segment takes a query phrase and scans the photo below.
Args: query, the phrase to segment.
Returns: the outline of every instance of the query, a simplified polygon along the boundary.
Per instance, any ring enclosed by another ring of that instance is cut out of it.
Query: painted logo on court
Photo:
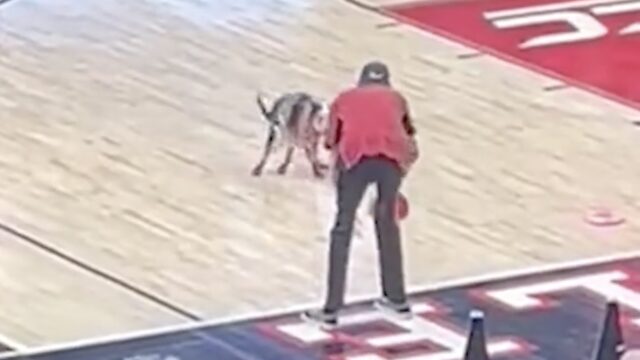
[[[509,61],[628,105],[640,109],[640,55],[640,0],[629,1],[617,0],[476,0],[478,1],[424,2],[387,8],[387,13],[424,29]]]
[[[146,336],[126,337],[82,345],[56,346],[56,350],[27,353],[30,360],[225,360],[248,359],[273,360],[460,360],[466,341],[470,311],[478,309],[484,312],[488,350],[495,360],[591,360],[604,318],[604,311],[607,299],[614,298],[618,301],[625,344],[631,350],[640,349],[640,258],[624,260],[538,273],[434,290],[412,292],[410,299],[416,316],[410,320],[398,320],[373,309],[371,302],[348,305],[338,329],[327,331],[300,322],[298,313],[290,312],[280,315],[219,324],[194,324],[190,327],[180,326],[179,330],[158,332]],[[0,355],[0,360],[22,360],[25,354]]]
[[[329,345],[337,340],[351,345],[350,350],[341,352],[340,357],[345,360],[370,360],[415,359],[419,355],[421,360],[460,360],[466,341],[466,331],[447,321],[446,315],[438,313],[437,308],[423,302],[413,304],[414,318],[409,320],[395,319],[372,309],[342,317],[340,329],[329,332],[298,321],[274,326],[274,330],[281,336],[298,343],[303,347]],[[487,344],[490,355],[501,356],[523,352],[524,348],[516,339],[491,339]]]
[[[594,320],[602,319],[602,314],[592,310],[590,315],[583,311],[585,304],[594,309],[603,308],[608,299],[616,299],[624,310],[622,317],[628,334],[640,331],[640,292],[634,287],[640,280],[640,274],[635,270],[628,271],[622,268],[577,272],[555,277],[530,279],[502,284],[489,284],[456,292],[459,301],[465,298],[464,304],[473,304],[489,313],[488,322],[507,321],[521,326],[489,326],[493,333],[488,340],[488,351],[495,359],[540,359],[540,355],[549,350],[548,345],[535,338],[553,337],[563,332],[562,327],[569,333],[576,332],[583,336],[577,341],[587,348],[595,343],[595,335],[587,335],[588,324],[577,325],[564,320],[576,316],[587,316]],[[339,329],[327,331],[306,324],[296,319],[290,319],[269,325],[269,333],[284,343],[323,355],[322,358],[349,360],[458,360],[462,357],[466,341],[467,331],[461,324],[460,303],[435,295],[414,298],[414,320],[400,320],[389,317],[371,309],[366,309],[343,316]],[[581,359],[579,353],[569,358],[555,354],[564,359]],[[547,328],[539,327],[540,319],[547,322]],[[576,349],[563,349],[569,354]],[[471,307],[467,306],[463,308],[468,311]]]
[[[606,17],[631,13],[640,15],[640,1],[630,2],[625,1],[589,0],[582,0],[553,4],[529,6],[484,12],[484,18],[490,22],[498,29],[509,29],[556,24],[562,24],[566,29],[543,34],[527,39],[519,44],[519,48],[524,49],[597,40],[603,38],[612,33],[618,36],[629,36],[640,33],[640,21],[629,20],[627,25],[620,27],[606,26]]]

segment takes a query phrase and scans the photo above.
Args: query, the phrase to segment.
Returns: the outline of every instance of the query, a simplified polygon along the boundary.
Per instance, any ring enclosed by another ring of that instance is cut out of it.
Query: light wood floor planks
[[[300,88],[328,99],[353,82],[361,64],[377,57],[389,62],[396,86],[406,93],[417,116],[422,158],[405,186],[411,201],[411,216],[404,225],[408,277],[412,284],[635,249],[640,207],[635,189],[640,181],[638,136],[626,121],[634,112],[574,89],[545,93],[542,88],[556,82],[485,56],[460,61],[456,56],[472,51],[404,25],[379,29],[391,20],[337,0],[209,0],[203,1],[15,0],[0,9],[0,221],[202,317],[207,318],[286,306],[320,299],[323,290],[327,227],[332,200],[329,185],[312,179],[303,160],[286,178],[270,173],[259,179],[249,177],[266,133],[253,100],[257,90],[274,94]],[[116,300],[99,315],[90,307],[77,308],[96,320],[64,322],[65,330],[50,326],[57,319],[42,317],[38,309],[69,306],[33,283],[53,271],[24,243],[18,253],[7,255],[33,269],[32,281],[0,280],[4,306],[0,307],[0,331],[29,344],[176,321],[176,316],[131,293],[129,301],[145,305],[121,311]],[[377,289],[374,244],[365,237],[354,242],[350,289],[354,295]],[[593,232],[580,219],[586,207],[600,203],[614,207],[629,219],[626,225],[609,233]],[[61,295],[91,277],[76,267],[78,284],[71,274],[52,279]],[[6,306],[22,293],[30,297],[17,314]],[[96,278],[96,294],[116,286]]]
[[[95,278],[89,274],[80,272],[68,263],[52,258],[45,253],[36,251],[10,234],[0,230],[0,282],[1,286],[0,307],[0,333],[10,339],[17,339],[24,345],[38,345],[135,330],[139,330],[169,324],[180,324],[184,319],[123,289]]]

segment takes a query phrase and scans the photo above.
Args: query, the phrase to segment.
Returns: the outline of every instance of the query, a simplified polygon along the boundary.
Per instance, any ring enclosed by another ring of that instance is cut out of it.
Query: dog
[[[269,125],[267,137],[262,156],[251,172],[255,176],[260,176],[270,156],[275,149],[284,145],[286,149],[284,160],[277,169],[277,174],[285,175],[292,160],[295,149],[303,149],[312,169],[313,175],[317,178],[323,178],[329,166],[321,162],[318,157],[318,150],[320,143],[328,128],[327,107],[323,102],[304,92],[295,92],[281,95],[272,105],[269,110],[261,94],[256,95],[256,99],[259,109]]]

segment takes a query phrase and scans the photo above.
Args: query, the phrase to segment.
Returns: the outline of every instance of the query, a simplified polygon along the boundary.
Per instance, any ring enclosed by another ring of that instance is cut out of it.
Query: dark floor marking
[[[198,321],[203,319],[201,317],[183,307],[174,304],[168,300],[162,298],[131,283],[81,260],[58,249],[22,231],[4,223],[0,223],[0,230],[4,231],[25,242],[45,252],[49,255],[65,261],[81,269],[127,290],[158,305],[190,320]]]

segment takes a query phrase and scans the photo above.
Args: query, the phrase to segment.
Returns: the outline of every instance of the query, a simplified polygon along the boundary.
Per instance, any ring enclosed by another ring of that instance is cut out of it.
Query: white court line
[[[618,3],[626,0],[576,0],[578,1],[573,1],[532,6],[506,10],[500,10],[483,13],[486,20],[493,20],[498,18],[519,16],[534,13],[547,12],[571,9],[576,8],[583,8],[603,4]]]
[[[45,353],[56,352],[84,347],[101,345],[115,342],[169,334],[184,331],[197,331],[203,328],[231,323],[285,315],[302,311],[317,306],[316,302],[308,304],[303,304],[275,310],[238,315],[198,322],[194,322],[106,336],[86,339],[59,344],[42,346],[0,354],[0,360],[13,358],[15,356],[31,356]],[[640,251],[628,251],[604,256],[533,266],[522,269],[497,272],[477,276],[473,276],[439,282],[429,285],[412,287],[408,289],[409,294],[442,290],[448,288],[461,287],[485,282],[505,280],[512,278],[542,273],[559,271],[602,264],[614,261],[620,261],[640,257]],[[377,294],[350,297],[349,303],[358,303],[375,299]]]
[[[591,8],[592,13],[598,15],[609,15],[622,13],[627,12],[634,12],[640,10],[640,2],[632,2],[630,3],[615,4],[606,6],[598,6]]]
[[[18,351],[25,351],[29,348],[27,346],[12,339],[6,336],[7,335],[0,334],[0,343],[14,350],[12,351],[0,352],[0,354],[13,353],[11,352]]]

